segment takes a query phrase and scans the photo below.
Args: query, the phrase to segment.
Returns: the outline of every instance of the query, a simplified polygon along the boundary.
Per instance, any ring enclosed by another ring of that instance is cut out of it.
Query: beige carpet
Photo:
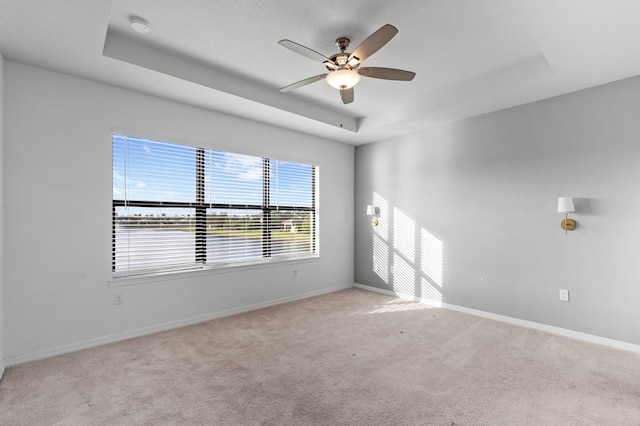
[[[602,347],[442,309],[432,308],[357,289],[351,289],[300,301],[9,368],[0,384],[0,425],[10,425],[422,425],[640,425],[640,355]]]

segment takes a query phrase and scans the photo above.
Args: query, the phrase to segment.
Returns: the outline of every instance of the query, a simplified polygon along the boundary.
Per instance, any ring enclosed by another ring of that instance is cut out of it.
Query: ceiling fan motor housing
[[[350,39],[346,37],[340,37],[335,40],[336,46],[340,49],[341,53],[337,53],[330,57],[331,61],[332,61],[341,69],[345,68],[348,69],[352,69],[355,68],[349,65],[348,61],[350,54],[349,52],[344,52],[350,43]],[[328,70],[335,70],[335,67],[331,67],[327,66]]]
[[[330,57],[331,61],[338,66],[339,69],[353,69],[355,68],[348,63],[348,59],[350,54],[347,52],[341,52],[343,53],[338,53]],[[335,66],[331,67],[330,65],[326,65],[329,70],[335,70],[336,68]]]

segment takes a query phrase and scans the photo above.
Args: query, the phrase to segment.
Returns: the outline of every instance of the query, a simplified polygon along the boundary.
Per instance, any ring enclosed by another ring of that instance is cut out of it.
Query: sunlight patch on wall
[[[390,206],[388,201],[378,193],[373,192],[373,204],[379,209],[378,226],[373,226],[372,239],[372,267],[375,274],[383,280],[385,284],[390,285],[394,292],[400,297],[411,300],[419,300],[435,306],[442,306],[443,300],[443,278],[444,244],[439,238],[425,228],[420,228],[419,243],[417,234],[418,226],[415,220],[396,207]]]
[[[378,193],[374,192],[373,195],[373,205],[379,209],[378,225],[374,229],[374,233],[382,238],[385,242],[389,240],[389,235],[388,237],[389,229],[389,209],[387,200]]]
[[[394,250],[400,253],[410,262],[415,262],[415,222],[405,214],[397,208],[393,208],[394,215],[393,220],[393,246]]]
[[[443,243],[426,229],[422,228],[421,231],[421,272],[428,277],[430,282],[442,287],[443,283]]]
[[[421,277],[421,299],[423,302],[432,304],[439,307],[442,306],[442,294],[436,287],[432,285],[423,277]]]
[[[378,214],[378,225],[373,228],[373,235],[372,239],[373,249],[373,254],[372,265],[374,273],[380,277],[388,285],[390,281],[389,272],[390,272],[389,257],[389,243],[388,239],[389,227],[389,209],[387,200],[379,194],[375,192],[373,194],[373,205],[379,209]]]
[[[411,298],[416,297],[416,272],[412,265],[411,265],[397,253],[393,253],[393,290],[400,296],[409,297]]]
[[[374,273],[380,277],[385,283],[389,284],[389,251],[387,243],[378,236],[374,234],[373,237],[373,269]]]

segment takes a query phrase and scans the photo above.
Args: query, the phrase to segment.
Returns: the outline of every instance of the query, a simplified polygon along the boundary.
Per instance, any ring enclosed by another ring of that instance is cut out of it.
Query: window
[[[113,156],[112,251],[112,271],[116,277],[167,271],[210,268],[229,264],[261,262],[312,256],[317,254],[317,212],[316,187],[317,167],[312,165],[175,144],[114,134],[112,138]]]

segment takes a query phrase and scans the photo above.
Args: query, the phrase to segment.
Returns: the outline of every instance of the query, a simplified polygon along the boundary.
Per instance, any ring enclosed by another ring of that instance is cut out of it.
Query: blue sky
[[[119,200],[129,199],[134,200],[196,202],[196,148],[192,147],[113,134],[113,198]],[[263,159],[258,157],[219,151],[205,150],[205,203],[211,202],[229,204],[262,204],[262,189]],[[310,207],[312,203],[310,193],[313,166],[280,160],[271,160],[271,192],[270,196],[272,204]],[[124,143],[126,138],[127,149],[125,154]]]

